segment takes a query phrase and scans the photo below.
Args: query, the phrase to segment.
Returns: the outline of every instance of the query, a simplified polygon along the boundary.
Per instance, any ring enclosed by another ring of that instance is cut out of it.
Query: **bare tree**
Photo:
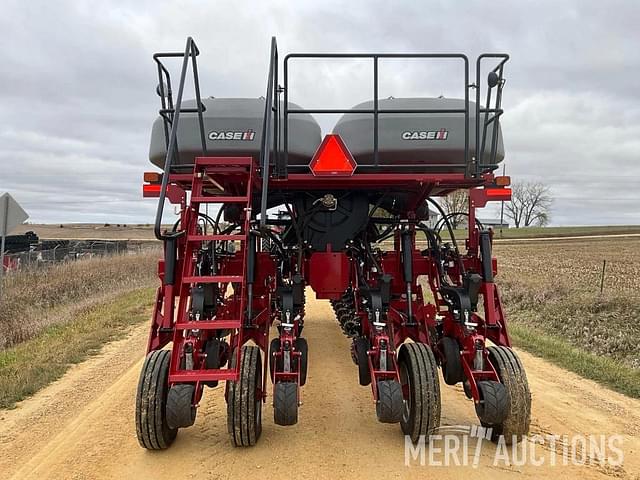
[[[465,190],[456,190],[443,198],[441,205],[444,211],[447,215],[450,214],[466,213],[468,210],[468,192]],[[457,229],[465,218],[465,215],[454,215],[449,218],[452,228]]]
[[[535,225],[544,226],[549,223],[550,213],[550,209],[553,199],[549,187],[539,182],[520,182],[512,184],[512,201],[505,204],[505,215],[512,220],[517,228]]]

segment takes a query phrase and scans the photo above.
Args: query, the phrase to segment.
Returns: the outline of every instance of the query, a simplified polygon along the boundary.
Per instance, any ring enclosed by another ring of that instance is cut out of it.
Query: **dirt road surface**
[[[536,458],[544,458],[544,466],[493,464],[496,446],[484,441],[476,469],[470,457],[468,466],[423,466],[413,460],[405,467],[404,439],[398,426],[381,424],[376,421],[370,388],[358,386],[356,370],[350,359],[348,340],[342,336],[327,302],[312,301],[309,306],[305,331],[310,345],[309,379],[304,389],[299,423],[291,428],[273,425],[270,397],[263,409],[263,434],[257,446],[245,449],[232,448],[226,430],[226,409],[221,388],[206,391],[194,426],[181,431],[172,448],[161,452],[148,452],[138,447],[134,424],[134,398],[146,340],[147,326],[136,327],[127,338],[106,346],[100,355],[72,368],[64,377],[10,411],[0,411],[0,478],[75,479],[161,479],[294,478],[298,479],[349,478],[367,479],[382,478],[499,478],[640,478],[640,402],[609,391],[522,352],[533,395],[532,434],[585,435],[622,434],[623,467],[600,465],[596,457],[588,458],[584,465],[563,465],[561,452],[556,458],[556,466],[551,466],[551,447],[536,447]],[[441,381],[443,392],[442,425],[477,425],[472,403],[465,398],[460,387],[448,387]],[[434,451],[433,460],[443,462],[445,456]],[[475,442],[469,441],[469,448],[473,457]],[[457,458],[463,461],[465,456],[458,452]]]

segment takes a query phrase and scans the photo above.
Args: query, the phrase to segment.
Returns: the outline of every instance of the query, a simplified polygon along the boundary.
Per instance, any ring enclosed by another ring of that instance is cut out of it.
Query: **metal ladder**
[[[242,345],[244,318],[248,300],[247,278],[247,263],[253,190],[257,175],[257,165],[251,157],[198,157],[194,165],[189,212],[186,228],[186,239],[182,260],[182,281],[179,287],[179,301],[177,319],[174,328],[174,351],[180,343],[176,341],[188,330],[231,330],[232,345]],[[240,309],[238,318],[217,318],[226,315],[217,313],[212,320],[197,320],[190,318],[190,299],[192,286],[207,283],[221,283],[223,293],[231,282],[235,284],[234,295],[240,296]],[[205,241],[228,241],[241,242],[242,275],[219,274],[204,276],[196,275],[194,251]],[[234,234],[203,234],[198,231],[199,207],[204,204],[217,204],[221,208],[230,204],[240,205],[245,211],[241,232]],[[222,369],[210,369],[188,370],[180,369],[180,351],[173,352],[169,378],[169,383],[188,382],[204,382],[220,380],[238,381],[239,375],[241,349],[237,347],[235,366]],[[223,185],[235,187],[236,192],[232,194],[226,192]],[[218,191],[211,194],[211,190]]]

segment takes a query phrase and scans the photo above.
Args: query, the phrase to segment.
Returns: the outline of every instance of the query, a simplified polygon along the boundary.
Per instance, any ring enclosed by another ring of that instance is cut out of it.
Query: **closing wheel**
[[[167,423],[170,428],[179,428],[192,426],[195,422],[196,416],[196,409],[193,405],[193,401],[195,392],[195,385],[191,384],[176,384],[169,389],[166,406],[166,413]]]
[[[367,352],[370,348],[370,340],[366,337],[356,337],[354,341],[355,350],[358,368],[359,382],[361,386],[365,386],[371,384],[371,377],[369,367],[369,357]]]
[[[269,350],[269,363],[270,375],[272,384],[275,380],[274,374],[276,370],[281,371],[283,370],[283,361],[282,356],[277,357],[273,353],[280,351],[280,339],[276,337],[271,340]]]
[[[492,346],[488,348],[490,362],[496,370],[509,395],[509,413],[502,423],[493,427],[494,441],[498,440],[500,436],[504,437],[506,444],[516,443],[522,440],[523,436],[528,435],[531,415],[531,396],[525,371],[520,359],[511,348],[499,346]]]
[[[205,359],[205,365],[207,369],[217,369],[221,368],[220,361],[220,356],[222,344],[221,340],[217,338],[212,338],[206,342],[203,350],[206,356]],[[218,386],[218,381],[211,381],[207,382],[204,382],[207,386],[212,388]]]
[[[400,379],[405,397],[405,406],[401,423],[402,431],[411,438],[412,442],[416,443],[422,435],[431,435],[440,426],[441,404],[440,388],[436,360],[430,347],[422,343],[407,343],[402,345],[399,354]]]
[[[175,439],[177,434],[177,429],[168,427],[166,416],[166,405],[168,389],[168,377],[171,352],[167,350],[158,350],[147,354],[140,376],[137,390],[135,414],[136,426],[136,432],[139,444],[144,448],[151,450],[158,450],[168,448]]]
[[[227,421],[228,430],[233,446],[250,446],[255,445],[260,436],[262,429],[261,421],[262,405],[261,389],[262,385],[262,367],[260,349],[255,346],[243,346],[242,350],[239,380],[235,382],[228,382]],[[234,352],[231,362],[231,368],[235,368],[236,356]]]
[[[305,338],[299,336],[295,341],[295,349],[301,353],[300,362],[299,367],[296,365],[298,361],[296,356],[292,362],[294,369],[299,369],[300,373],[300,386],[305,385],[307,376],[308,356],[308,344]],[[282,356],[276,357],[273,353],[280,350],[280,345],[281,343],[279,338],[275,338],[270,342],[269,353],[269,361],[270,375],[272,383],[275,381],[275,373],[276,369],[281,373],[284,369],[284,360]]]
[[[279,382],[274,385],[274,422],[278,425],[287,426],[296,424],[298,420],[298,385],[293,382]]]
[[[476,413],[482,424],[488,427],[494,427],[501,424],[507,417],[509,413],[509,400],[507,391],[504,385],[498,382],[492,381],[479,381],[477,384],[480,396],[480,402],[475,404]]]
[[[302,354],[296,361],[297,363],[299,360],[298,370],[300,373],[300,386],[304,386],[306,383],[307,374],[308,358],[308,344],[306,338],[298,337],[295,341],[295,349]]]
[[[404,402],[401,384],[395,380],[381,380],[377,382],[378,391],[377,389],[378,398],[376,404],[376,414],[379,421],[383,423],[397,423],[402,420],[404,409]]]
[[[464,381],[465,378],[461,360],[460,348],[457,340],[451,337],[444,337],[440,343],[441,351],[444,357],[442,365],[442,373],[446,384],[451,385],[455,385],[460,382]]]

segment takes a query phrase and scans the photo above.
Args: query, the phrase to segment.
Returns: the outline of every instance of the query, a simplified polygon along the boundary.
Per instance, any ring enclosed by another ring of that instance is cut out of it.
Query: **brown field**
[[[604,355],[624,362],[635,368],[640,368],[640,325],[637,320],[640,316],[640,237],[580,240],[552,240],[541,242],[522,242],[510,244],[496,244],[494,251],[499,263],[499,274],[497,278],[509,316],[510,322],[564,339],[576,346],[598,355]],[[606,266],[602,295],[600,291],[603,263],[606,259]]]
[[[129,225],[119,224],[94,224],[73,223],[69,224],[25,224],[17,227],[11,234],[22,234],[28,231],[33,231],[42,239],[96,239],[119,240],[155,240],[153,232],[153,226],[149,224],[133,224]]]

